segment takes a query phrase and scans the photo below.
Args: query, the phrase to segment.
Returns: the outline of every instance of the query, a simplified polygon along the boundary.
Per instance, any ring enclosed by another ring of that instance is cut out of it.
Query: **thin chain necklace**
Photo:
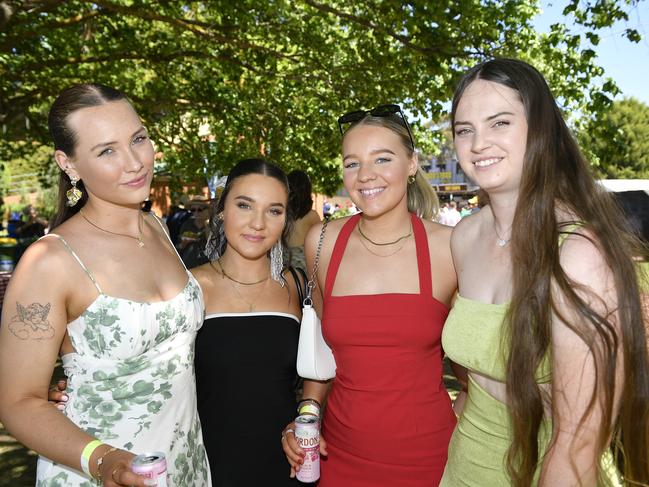
[[[139,234],[137,237],[132,235],[115,232],[105,229],[94,223],[86,216],[82,208],[78,211],[84,219],[92,226],[106,233],[119,236],[126,237],[133,239],[137,241],[140,248],[144,247],[142,227],[141,220],[142,222],[142,213],[143,212],[139,211],[138,218],[138,228]]]
[[[217,271],[212,262],[210,260],[210,264],[216,272],[221,274],[229,280],[241,285],[248,286],[259,284],[269,279],[270,275],[267,276],[259,280],[252,282],[246,282],[240,281],[228,275],[222,266],[220,259],[216,260],[221,272]]]
[[[221,275],[221,278],[227,278],[230,285],[240,300],[244,302],[248,307],[248,312],[251,312],[255,310],[255,305],[262,295],[265,289],[268,277],[262,280],[257,282],[256,284],[263,282],[264,284],[256,296],[252,301],[245,299],[241,293],[236,287],[234,283],[238,283],[240,282],[233,279],[223,272],[218,272],[210,260],[210,264],[214,270],[217,274]],[[217,261],[221,270],[224,271],[219,261]],[[250,283],[247,284],[243,283],[239,283],[245,285],[253,285]]]
[[[386,246],[393,245],[411,236],[413,231],[412,228],[412,224],[411,222],[410,230],[408,234],[400,237],[393,241],[382,243],[376,242],[371,239],[364,234],[361,227],[361,221],[359,221],[357,227],[362,238],[366,240],[374,245],[379,246]]]
[[[498,232],[496,225],[496,222],[494,217],[493,224],[494,232],[495,232],[497,239],[497,245],[501,247],[505,247],[511,240],[511,236],[507,239],[502,238]],[[511,231],[511,227],[510,225],[510,229]]]
[[[402,245],[397,248],[397,249],[386,255],[383,255],[371,250],[363,240],[361,237],[360,241],[363,247],[369,252],[377,257],[386,258],[394,255],[403,249],[406,243],[405,240]]]

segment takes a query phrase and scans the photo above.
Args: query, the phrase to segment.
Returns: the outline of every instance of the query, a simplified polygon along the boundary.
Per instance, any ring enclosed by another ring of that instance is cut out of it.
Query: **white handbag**
[[[297,371],[301,378],[323,381],[335,377],[336,366],[334,357],[322,334],[321,322],[312,303],[312,292],[316,284],[316,273],[319,262],[319,256],[327,223],[325,219],[321,232],[312,275],[306,287],[306,296],[303,301],[302,317],[299,338],[297,358]]]

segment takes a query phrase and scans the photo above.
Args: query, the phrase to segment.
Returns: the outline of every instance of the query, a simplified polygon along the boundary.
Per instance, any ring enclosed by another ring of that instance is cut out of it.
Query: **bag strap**
[[[302,294],[303,298],[306,296],[307,290],[307,286],[308,278],[306,274],[305,270],[300,267],[296,267],[296,270],[299,276],[301,277],[302,281]],[[303,302],[303,299],[302,300],[301,302]]]
[[[289,266],[288,269],[292,276],[296,284],[298,296],[299,303],[303,303],[305,295],[306,289],[307,278],[306,274],[303,269],[299,267],[295,268],[293,266]]]
[[[312,292],[317,285],[316,275],[319,264],[319,260],[322,246],[324,238],[326,227],[329,220],[325,217],[323,224],[320,235],[317,249],[316,254],[314,261],[314,266],[311,277],[307,283],[306,288],[306,296],[303,303],[304,306],[312,306]]]

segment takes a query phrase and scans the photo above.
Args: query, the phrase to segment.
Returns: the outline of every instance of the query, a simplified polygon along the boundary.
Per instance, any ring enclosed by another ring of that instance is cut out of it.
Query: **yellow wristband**
[[[83,472],[90,477],[92,477],[90,472],[89,465],[90,458],[92,454],[103,442],[96,439],[91,441],[86,445],[82,451],[81,455],[80,460],[81,467]]]
[[[317,416],[319,416],[320,412],[320,408],[314,404],[310,403],[303,403],[305,404],[301,404],[298,411],[299,415],[306,414],[311,414]]]

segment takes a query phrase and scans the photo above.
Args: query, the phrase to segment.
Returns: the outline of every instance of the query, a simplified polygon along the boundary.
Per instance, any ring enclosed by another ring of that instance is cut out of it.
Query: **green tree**
[[[578,137],[582,146],[590,154],[592,162],[601,177],[616,179],[639,178],[644,179],[649,178],[649,106],[634,98],[627,98],[613,103],[609,109],[603,112],[589,123],[584,130],[580,132]]]
[[[47,141],[45,125],[47,107],[63,86],[82,81],[96,81],[119,87],[130,95],[164,155],[163,168],[178,179],[226,171],[237,159],[262,152],[288,169],[305,168],[320,191],[331,192],[339,185],[339,134],[334,120],[345,111],[398,101],[419,120],[440,120],[454,83],[466,67],[491,56],[516,56],[530,61],[542,70],[565,107],[588,115],[602,110],[617,91],[612,81],[596,81],[604,73],[594,62],[598,30],[622,19],[638,0],[566,0],[565,15],[574,17],[579,33],[557,23],[549,34],[540,35],[532,28],[532,20],[539,11],[538,0],[408,0],[295,0],[186,1],[182,0],[0,0],[0,122],[6,140]],[[438,134],[415,124],[419,144],[426,153],[435,153]],[[627,35],[637,41],[637,32],[630,30]]]

